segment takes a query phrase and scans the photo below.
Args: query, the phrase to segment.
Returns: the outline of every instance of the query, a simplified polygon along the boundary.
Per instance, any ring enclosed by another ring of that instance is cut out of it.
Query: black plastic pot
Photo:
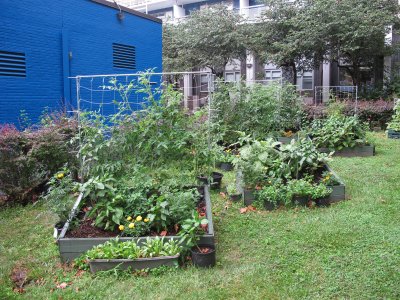
[[[230,200],[233,202],[239,202],[242,198],[242,194],[232,194],[230,195],[229,196]]]
[[[244,205],[247,206],[251,205],[254,202],[255,198],[255,191],[252,189],[248,189],[244,188],[243,191],[243,193]]]
[[[275,210],[277,205],[276,204],[276,203],[269,201],[264,201],[264,208],[269,211]]]
[[[296,204],[302,206],[307,206],[309,202],[309,197],[305,196],[294,196],[292,200],[294,204]]]
[[[199,244],[197,248],[197,246],[193,247],[190,251],[191,251],[192,261],[194,266],[204,268],[214,267],[216,263],[216,253],[214,245]],[[212,249],[211,251],[207,253],[203,253],[199,252],[198,247],[203,248],[207,248]]]
[[[218,165],[219,168],[224,171],[232,171],[233,169],[234,168],[232,163],[226,162],[220,162]]]
[[[331,203],[330,199],[328,198],[330,197],[325,197],[327,198],[321,198],[317,200],[316,201],[316,205],[321,207],[324,206],[329,206]]]
[[[65,221],[61,221],[57,222],[54,226],[54,230],[53,234],[54,238],[56,238],[60,235],[65,223]]]
[[[220,189],[223,176],[223,174],[218,172],[212,172],[211,177],[211,181],[210,185],[212,189]],[[197,177],[200,182],[204,184],[209,184],[208,177],[203,175]]]

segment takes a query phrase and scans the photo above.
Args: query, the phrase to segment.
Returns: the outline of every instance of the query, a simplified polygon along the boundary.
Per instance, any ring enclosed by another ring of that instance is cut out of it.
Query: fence
[[[320,104],[325,103],[332,99],[337,100],[351,100],[358,101],[358,86],[315,86],[314,99],[314,104]]]

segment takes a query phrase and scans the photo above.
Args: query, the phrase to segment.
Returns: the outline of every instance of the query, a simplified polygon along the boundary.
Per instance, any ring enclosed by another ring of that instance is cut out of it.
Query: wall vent
[[[132,69],[136,69],[136,50],[134,46],[127,45],[115,43],[112,44],[113,48],[113,67],[115,68]]]
[[[4,51],[0,50],[0,76],[24,77],[26,77],[26,68],[25,53],[14,52]]]

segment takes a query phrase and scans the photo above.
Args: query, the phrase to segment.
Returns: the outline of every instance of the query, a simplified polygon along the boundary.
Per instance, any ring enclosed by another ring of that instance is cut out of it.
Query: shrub
[[[387,123],[388,123],[393,112],[394,105],[392,101],[388,101],[380,99],[378,100],[364,100],[358,101],[356,110],[356,105],[355,101],[348,100],[339,102],[344,105],[343,113],[348,116],[353,116],[356,111],[358,116],[363,122],[367,122],[371,128],[374,126],[379,126],[384,129]],[[325,118],[327,117],[329,111],[328,106],[322,105],[304,105],[304,109],[305,119],[310,120]]]
[[[73,147],[70,141],[77,131],[77,125],[75,121],[62,116],[52,116],[45,125],[35,128],[32,127],[21,132],[12,125],[4,125],[0,126],[0,190],[6,194],[8,201],[23,203],[34,200],[44,189],[46,183],[53,174],[67,164],[73,169],[77,164]]]

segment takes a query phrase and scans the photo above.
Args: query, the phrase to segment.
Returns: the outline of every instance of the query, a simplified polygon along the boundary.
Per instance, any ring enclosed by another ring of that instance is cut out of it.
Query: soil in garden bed
[[[107,231],[100,228],[94,226],[94,220],[89,218],[81,220],[78,226],[74,228],[66,233],[65,238],[87,238],[112,237],[116,237],[120,235],[120,231]],[[161,232],[151,231],[147,236],[174,236],[178,234],[179,228],[178,226],[174,226],[166,231]],[[206,203],[204,200],[198,203],[197,210],[201,217],[206,217]],[[204,226],[203,229],[207,232],[209,226]]]

